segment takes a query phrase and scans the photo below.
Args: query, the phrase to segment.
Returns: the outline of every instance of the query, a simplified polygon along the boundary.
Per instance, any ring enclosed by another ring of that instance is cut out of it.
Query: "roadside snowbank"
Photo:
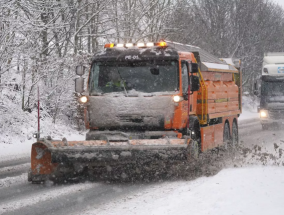
[[[248,119],[254,119],[259,118],[259,113],[257,113],[257,104],[259,104],[259,102],[253,97],[247,96],[243,96],[242,99],[242,113],[239,118],[240,121]]]
[[[17,159],[21,157],[26,157],[30,156],[31,149],[31,145],[37,140],[32,137],[33,132],[35,132],[37,127],[35,123],[34,128],[31,126],[19,135],[5,136],[0,134],[2,140],[7,140],[4,142],[0,141],[0,160],[12,160]],[[50,136],[54,139],[58,139],[60,140],[65,137],[69,140],[84,140],[86,131],[82,131],[80,132],[65,125],[60,123],[55,124],[51,122],[51,119],[47,119],[41,122],[41,137]],[[12,143],[10,142],[12,138]]]
[[[16,159],[19,157],[25,157],[29,156],[31,149],[32,143],[36,141],[32,136],[37,130],[37,110],[34,108],[30,114],[28,111],[22,111],[20,101],[22,95],[15,91],[5,88],[0,93],[0,160],[7,160]],[[55,139],[61,139],[65,137],[68,139],[72,138],[74,140],[80,140],[84,139],[84,133],[80,133],[74,128],[72,128],[72,125],[67,125],[58,120],[56,124],[52,123],[52,119],[50,115],[43,110],[41,112],[41,137],[48,136],[48,135]]]
[[[139,193],[126,197],[114,202],[110,202],[94,210],[84,211],[80,214],[86,214],[90,215],[97,214],[138,214],[158,215],[173,214],[185,215],[189,214],[194,215],[211,214],[222,215],[235,214],[233,215],[244,214],[251,215],[253,214],[262,215],[273,214],[271,215],[283,214],[284,210],[283,201],[284,203],[284,167],[251,167],[247,168],[241,168],[227,169],[223,170],[216,175],[208,178],[203,177],[193,181],[189,181],[169,182],[155,185]]]
[[[256,110],[254,111],[249,110],[245,109],[243,109],[243,110],[239,118],[238,117],[239,121],[241,121],[251,119],[259,119],[259,112],[258,114]]]

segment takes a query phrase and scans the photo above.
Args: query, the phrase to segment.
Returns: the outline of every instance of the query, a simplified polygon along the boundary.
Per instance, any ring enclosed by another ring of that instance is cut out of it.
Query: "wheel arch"
[[[201,137],[201,132],[199,120],[197,116],[189,116],[189,129],[192,130],[193,130],[197,123],[198,128],[198,132],[200,139]]]
[[[189,128],[193,128],[195,122],[197,121],[199,125],[200,128],[199,120],[197,116],[192,115],[190,116],[189,117]]]

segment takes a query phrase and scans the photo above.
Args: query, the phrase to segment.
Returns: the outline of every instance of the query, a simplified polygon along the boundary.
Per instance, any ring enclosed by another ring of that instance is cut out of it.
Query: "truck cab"
[[[187,139],[197,142],[199,152],[207,150],[221,145],[228,140],[233,138],[235,143],[237,138],[232,128],[237,129],[237,119],[241,111],[240,71],[233,65],[217,58],[198,47],[167,41],[155,43],[136,43],[117,44],[111,43],[105,45],[105,50],[94,55],[89,73],[87,90],[82,95],[80,99],[85,101],[85,119],[86,127],[89,131],[86,136],[86,140],[99,140],[109,138],[114,141],[127,140],[151,140],[155,139],[154,143],[175,139],[182,142]],[[224,128],[227,133],[224,138]]]
[[[259,108],[260,118],[261,123],[264,130],[268,129],[270,125],[274,124],[278,125],[283,123],[284,115],[284,53],[275,52],[273,53],[266,53],[263,60],[262,75],[259,81],[255,83],[256,94],[260,97],[260,104]]]
[[[86,127],[90,130],[87,135],[86,140],[102,138],[111,131],[115,131],[117,136],[122,136],[126,133],[131,139],[149,139],[166,137],[176,138],[186,134],[188,118],[189,113],[196,114],[196,99],[197,94],[195,93],[199,88],[198,67],[194,55],[186,52],[180,53],[174,49],[164,45],[162,45],[167,43],[157,43],[152,46],[149,44],[144,44],[145,47],[127,47],[127,44],[119,45],[107,44],[105,50],[93,58],[89,74],[87,91],[84,93],[88,98],[88,103],[86,106]]]

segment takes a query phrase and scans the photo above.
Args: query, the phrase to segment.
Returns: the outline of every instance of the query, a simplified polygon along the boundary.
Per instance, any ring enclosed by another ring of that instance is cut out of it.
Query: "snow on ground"
[[[140,214],[157,215],[174,214],[185,215],[189,214],[194,215],[212,214],[217,215],[226,215],[230,214],[239,215],[251,215],[255,214],[260,215],[279,215],[284,213],[284,208],[283,204],[284,200],[284,167],[248,167],[246,168],[241,168],[227,169],[223,170],[216,175],[211,177],[204,177],[191,181],[185,181],[169,182],[155,185],[139,193],[111,202],[106,203],[99,208],[87,211],[82,211],[82,214],[90,215],[97,214],[105,214],[109,215],[114,214]]]
[[[245,214],[249,215],[254,214],[260,215],[265,214],[284,214],[284,167],[268,166],[253,166],[249,167],[224,169],[214,176],[208,177],[202,177],[192,181],[179,181],[158,183],[150,186],[137,193],[128,194],[119,199],[108,201],[96,208],[89,205],[88,209],[81,211],[81,214],[87,214],[91,215],[96,214],[152,214],[158,215],[163,214],[202,214],[214,214],[223,215],[232,214],[236,215],[241,214]],[[32,131],[36,130],[36,121],[33,120],[32,126],[22,128],[22,135],[18,135],[11,137],[15,141],[11,144],[0,142],[0,160],[16,159],[23,156],[29,156],[31,145],[35,140],[31,137]],[[54,124],[49,120],[41,122],[43,132],[42,136],[50,135],[53,139],[61,139],[66,136],[68,140],[84,140],[85,136],[85,132],[79,132],[60,123]],[[27,206],[42,201],[61,195],[71,194],[77,191],[72,187],[61,187],[58,193],[51,191],[44,196],[35,194],[25,201],[18,204],[16,199],[4,207],[0,213],[6,210],[15,210],[23,205]],[[240,117],[240,121],[251,119],[258,119],[255,103],[252,99],[243,98],[243,112]],[[0,187],[8,187],[12,183],[22,183],[26,178],[26,173],[16,177],[11,183],[10,178],[0,179]],[[84,189],[88,189],[94,185],[82,185]],[[0,135],[0,140],[5,140],[6,136]]]
[[[19,101],[21,101],[21,95],[15,92],[8,89],[4,89],[0,94],[0,160],[9,160],[16,159],[20,157],[26,157],[30,155],[31,147],[32,143],[36,140],[32,137],[33,133],[37,132],[37,110],[34,108],[30,114],[28,111],[23,111],[20,107]],[[63,123],[59,120],[54,124],[50,115],[43,110],[41,112],[41,137],[50,136],[55,139],[62,139],[64,136],[68,139],[72,138],[74,140],[85,140],[85,132],[79,132],[74,128],[74,125],[68,125]]]
[[[0,179],[0,188],[3,188],[13,186],[17,184],[23,183],[27,183],[27,179],[28,177],[27,173],[21,173],[23,174],[13,177],[7,177],[3,179]]]
[[[37,140],[32,137],[33,132],[31,131],[29,132],[31,133],[25,133],[24,136],[14,136],[13,139],[13,143],[11,144],[4,143],[0,142],[0,160],[12,160],[17,159],[21,157],[26,157],[30,155],[31,149],[31,145]],[[85,135],[86,131],[79,132],[74,129],[66,127],[66,125],[60,124],[54,124],[48,120],[44,122],[41,122],[42,126],[42,130],[41,137],[50,136],[54,139],[60,139],[60,140],[64,137],[66,137],[68,141],[69,140],[85,140]],[[33,131],[36,131],[36,127],[35,129]]]
[[[251,119],[259,119],[259,113],[257,111],[253,112],[255,111],[246,110],[248,109],[243,109],[242,113],[238,119],[240,120],[238,121],[241,121]]]
[[[257,104],[259,104],[259,103],[255,97],[243,96],[242,99],[242,112],[239,118],[240,121],[250,119],[255,119],[259,118],[259,113],[257,111]]]
[[[66,186],[62,186],[54,187],[54,189],[51,189],[45,192],[44,194],[35,192],[35,193],[24,199],[20,199],[20,201],[18,200],[16,196],[13,201],[6,202],[2,203],[0,203],[0,214],[2,214],[6,212],[11,212],[21,208],[22,207],[30,206],[35,205],[40,202],[42,202],[55,198],[66,195],[71,195],[78,192],[88,190],[97,186],[99,186],[98,184],[84,183],[80,184],[78,184]],[[78,196],[78,202],[83,201],[83,197]],[[53,191],[56,190],[56,192]]]
[[[14,129],[16,130],[20,130],[19,134],[15,134],[12,130],[10,134],[0,134],[0,160],[12,160],[17,159],[21,157],[26,157],[30,155],[31,149],[31,145],[37,140],[33,137],[33,133],[36,133],[37,129],[37,120],[35,114],[23,113],[24,116],[20,117],[26,120],[26,122],[22,122],[20,129]],[[57,124],[52,123],[51,118],[46,118],[43,120],[41,120],[41,137],[51,136],[54,139],[61,139],[65,137],[69,140],[84,140],[86,131],[78,131],[67,125],[65,125],[60,122],[56,123]]]

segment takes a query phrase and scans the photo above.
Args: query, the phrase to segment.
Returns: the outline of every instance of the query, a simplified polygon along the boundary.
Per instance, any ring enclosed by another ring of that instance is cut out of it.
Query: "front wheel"
[[[192,139],[188,147],[189,155],[190,159],[197,160],[199,156],[200,152],[200,148],[199,144],[197,140]]]
[[[191,135],[191,141],[188,147],[188,151],[189,157],[190,159],[197,160],[201,151],[201,139],[200,126],[198,121],[196,120],[195,120],[192,128]]]

